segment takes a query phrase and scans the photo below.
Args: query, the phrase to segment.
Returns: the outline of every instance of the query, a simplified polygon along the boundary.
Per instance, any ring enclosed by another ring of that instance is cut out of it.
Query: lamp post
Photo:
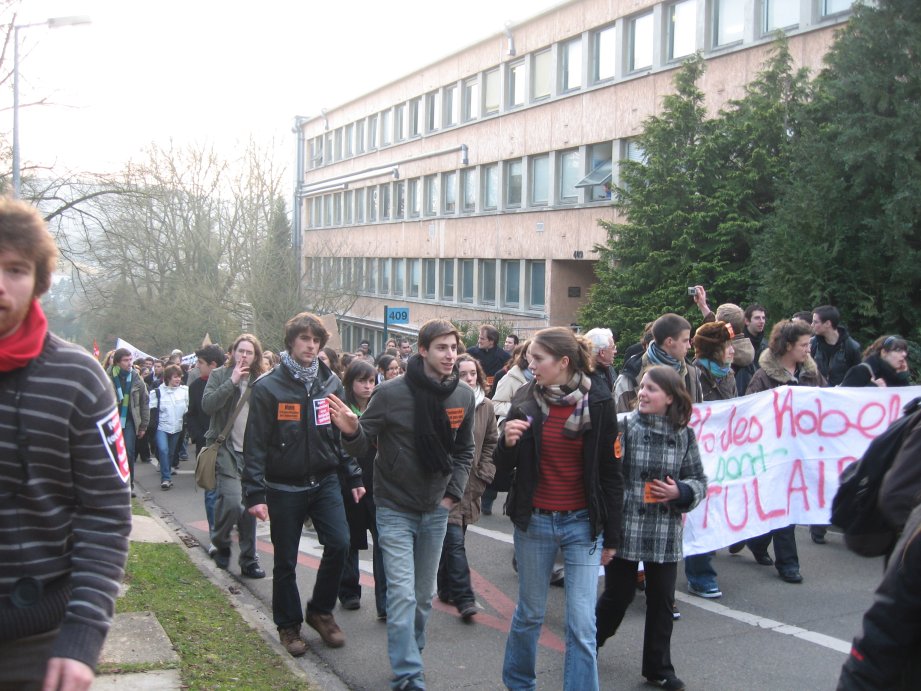
[[[36,26],[46,26],[50,28],[88,24],[92,21],[86,16],[66,16],[51,18],[44,21],[14,25],[13,88],[13,149],[12,153],[13,181],[13,193],[15,198],[19,199],[21,186],[20,161],[19,130],[19,30]]]

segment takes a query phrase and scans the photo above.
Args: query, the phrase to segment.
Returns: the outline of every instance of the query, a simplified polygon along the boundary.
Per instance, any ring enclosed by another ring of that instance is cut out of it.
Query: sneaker
[[[360,598],[353,596],[341,600],[341,608],[347,610],[358,610],[360,607]]]
[[[278,628],[280,641],[290,655],[294,657],[299,657],[304,655],[307,650],[307,646],[300,634],[300,625],[295,626]]]
[[[681,614],[677,606],[677,602],[673,602],[671,606],[673,620],[681,620]],[[684,688],[683,686],[680,688]]]
[[[213,559],[218,568],[226,571],[229,567],[229,562],[231,554],[230,547],[225,549],[216,549],[212,556]]]
[[[647,682],[653,685],[672,691],[683,691],[686,687],[683,681],[675,676],[668,676],[670,677],[658,678],[651,678],[647,677]]]
[[[637,571],[636,576],[636,589],[641,592],[646,591],[646,584],[645,571]]]
[[[252,579],[261,579],[266,577],[266,572],[261,567],[258,562],[253,561],[245,566],[241,566],[241,576]]]
[[[716,599],[721,597],[722,593],[716,585],[706,588],[701,588],[699,589],[688,583],[688,592],[692,595],[708,599]]]
[[[335,648],[342,647],[345,643],[345,638],[344,634],[331,613],[326,614],[307,610],[305,613],[305,620],[307,624],[317,631],[328,647]]]
[[[170,490],[173,486],[173,482],[166,480],[162,482],[160,486],[162,491],[166,491]]]
[[[475,602],[470,602],[456,606],[459,612],[461,617],[465,622],[469,622],[478,612]]]

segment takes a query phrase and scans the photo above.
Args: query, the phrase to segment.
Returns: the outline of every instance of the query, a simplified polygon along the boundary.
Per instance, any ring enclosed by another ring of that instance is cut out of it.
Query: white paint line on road
[[[751,626],[798,638],[843,654],[849,654],[851,647],[850,642],[839,639],[823,634],[730,608],[724,605],[685,594],[680,592],[675,592],[676,599],[715,614],[733,619]]]
[[[798,638],[843,654],[849,654],[851,647],[850,642],[781,622],[731,608],[715,602],[688,595],[680,592],[676,592],[676,599],[717,615],[727,617],[751,626]],[[513,544],[513,536],[505,532],[483,528],[472,524],[467,530],[508,544]]]

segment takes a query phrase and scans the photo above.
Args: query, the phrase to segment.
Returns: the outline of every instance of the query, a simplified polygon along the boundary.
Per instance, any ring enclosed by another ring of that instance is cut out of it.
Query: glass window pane
[[[377,221],[378,195],[378,191],[377,187],[368,188],[368,212],[367,217],[369,223]]]
[[[365,205],[365,189],[362,188],[355,191],[355,204],[356,222],[360,224],[364,223],[365,217],[364,213]]]
[[[456,172],[450,172],[443,175],[444,203],[444,213],[454,213],[456,210]]]
[[[410,259],[408,262],[408,296],[413,297],[418,297],[420,292],[420,259]]]
[[[612,26],[597,32],[595,35],[594,54],[594,77],[595,81],[600,81],[615,77],[615,57],[616,53],[615,38],[615,27]]]
[[[498,164],[491,164],[483,168],[484,176],[484,208],[489,209],[496,209],[498,204]]]
[[[459,120],[459,111],[460,103],[457,96],[458,92],[457,84],[444,88],[444,100],[445,126],[451,126],[457,124]]]
[[[540,156],[532,157],[531,162],[531,204],[547,204],[549,200],[549,154]]]
[[[390,184],[384,184],[380,186],[380,216],[381,220],[389,220],[391,214]]]
[[[484,106],[484,114],[492,114],[499,112],[500,102],[500,83],[498,70],[495,69],[485,73]]]
[[[401,258],[392,259],[393,263],[393,288],[392,293],[399,296],[403,295],[404,289],[404,260]]]
[[[420,180],[417,178],[409,181],[409,194],[410,216],[413,217],[418,217],[421,212]]]
[[[849,11],[851,9],[852,5],[855,0],[824,0],[823,9],[823,16]]]
[[[434,299],[436,295],[436,259],[425,259],[424,261],[425,279],[424,288],[425,298]]]
[[[793,27],[799,25],[800,4],[800,0],[764,0],[764,29],[765,33],[780,29]]]
[[[378,134],[378,115],[368,117],[368,148],[373,149],[377,148]]]
[[[533,57],[532,70],[532,89],[533,99],[537,100],[551,96],[551,53],[549,49],[535,54]]]
[[[440,102],[437,91],[426,95],[427,129],[427,131],[433,131],[439,129],[441,122],[441,117]]]
[[[541,261],[535,262],[528,262],[528,288],[529,308],[534,309],[542,309],[545,304],[545,262]]]
[[[420,135],[422,122],[421,117],[421,98],[417,98],[410,101],[409,109],[409,126],[410,136],[416,136]]]
[[[517,260],[504,260],[502,263],[502,285],[503,305],[510,307],[518,307],[520,303],[520,281],[521,263]]]
[[[405,217],[405,194],[406,182],[401,180],[396,183],[396,192],[394,212],[394,219],[401,219]]]
[[[345,128],[345,132],[344,136],[345,140],[345,156],[352,156],[354,152],[354,124],[348,124]]]
[[[443,259],[441,262],[441,282],[442,284],[441,299],[454,301],[454,259]]]
[[[460,301],[465,302],[473,302],[474,294],[474,260],[470,259],[459,260],[460,278]]]
[[[520,61],[509,66],[508,71],[508,103],[509,107],[516,107],[524,104],[525,96],[525,65],[524,61]]]
[[[631,56],[630,69],[635,70],[651,67],[653,63],[653,15],[650,13],[632,20],[630,27]]]
[[[670,7],[669,59],[675,59],[692,54],[696,49],[696,0],[685,0]]]
[[[425,177],[425,211],[426,215],[436,215],[438,212],[438,203],[439,201],[437,176],[433,175]]]
[[[479,114],[479,80],[476,78],[466,80],[464,87],[464,121],[472,120],[477,118]]]
[[[496,260],[483,260],[480,262],[479,285],[479,302],[485,304],[495,305],[496,293]]]
[[[743,40],[744,34],[744,14],[745,4],[743,0],[718,0],[715,7],[715,39],[717,47]]]
[[[392,140],[392,113],[390,110],[382,111],[380,118],[381,122],[381,144],[386,145],[390,144]]]
[[[578,200],[578,191],[576,185],[583,175],[580,154],[578,150],[563,153],[560,157],[560,176],[559,195],[561,201],[574,202]]]
[[[469,212],[475,211],[476,199],[476,179],[475,170],[470,169],[462,171],[462,211]]]
[[[610,166],[612,162],[612,155],[613,147],[611,142],[597,144],[590,146],[589,158],[591,170],[595,170],[606,163]],[[596,201],[610,200],[611,196],[611,186],[602,184],[592,186],[590,190],[590,201]]]
[[[353,222],[354,203],[354,193],[351,189],[345,192],[344,199],[344,223],[348,225]]]
[[[388,294],[390,290],[390,278],[391,274],[390,272],[391,266],[390,259],[378,259],[379,279],[380,279],[379,288],[379,292],[382,294]]]
[[[365,149],[365,122],[363,120],[356,122],[355,130],[355,147],[356,153],[363,153]]]
[[[582,42],[580,37],[561,45],[561,64],[560,68],[561,76],[561,90],[565,92],[571,90],[581,88],[582,59]]]
[[[522,199],[522,163],[519,158],[518,160],[506,162],[506,206],[511,207],[520,206]]]

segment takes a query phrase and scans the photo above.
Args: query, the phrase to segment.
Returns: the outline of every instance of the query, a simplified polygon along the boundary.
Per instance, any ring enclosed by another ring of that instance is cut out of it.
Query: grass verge
[[[116,602],[117,612],[153,611],[180,656],[180,671],[184,689],[306,689],[306,684],[292,673],[278,655],[242,618],[222,592],[197,569],[178,544],[132,543],[126,570],[127,593]],[[121,665],[99,671],[132,671]]]

